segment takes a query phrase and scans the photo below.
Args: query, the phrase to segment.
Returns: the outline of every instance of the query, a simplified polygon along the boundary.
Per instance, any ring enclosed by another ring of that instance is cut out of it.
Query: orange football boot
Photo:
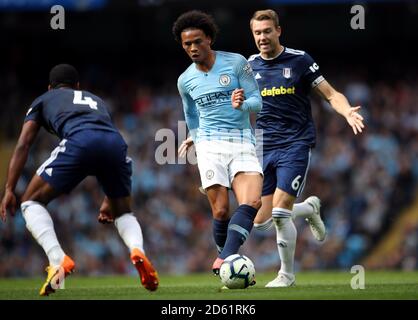
[[[54,293],[56,289],[60,287],[62,280],[73,272],[75,268],[75,264],[73,260],[69,256],[65,255],[63,260],[60,266],[56,267],[52,266],[48,266],[46,269],[47,273],[47,278],[45,282],[41,288],[39,292],[40,296],[47,296],[52,293]]]
[[[131,251],[131,260],[138,272],[141,278],[141,282],[144,287],[149,291],[153,291],[157,290],[159,283],[158,273],[157,272],[150,261],[143,252],[136,248]]]

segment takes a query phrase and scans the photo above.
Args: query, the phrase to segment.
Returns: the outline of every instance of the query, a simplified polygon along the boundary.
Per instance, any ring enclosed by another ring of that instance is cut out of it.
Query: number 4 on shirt
[[[87,105],[92,109],[97,110],[97,102],[95,101],[90,97],[82,97],[82,91],[78,90],[74,90],[74,96],[73,103],[76,104]]]

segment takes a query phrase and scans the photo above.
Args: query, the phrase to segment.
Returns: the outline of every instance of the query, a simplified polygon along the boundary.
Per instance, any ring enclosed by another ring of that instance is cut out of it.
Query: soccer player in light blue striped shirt
[[[263,103],[251,68],[246,59],[238,54],[211,50],[217,32],[217,28],[211,16],[199,11],[189,11],[179,17],[174,24],[172,33],[194,63],[179,77],[178,88],[183,102],[185,117],[191,136],[183,142],[179,149],[179,155],[185,154],[190,146],[195,142],[198,165],[203,188],[206,193],[211,206],[213,217],[213,233],[219,254],[212,267],[215,274],[219,274],[219,268],[226,257],[237,253],[240,247],[248,237],[253,225],[253,220],[261,204],[262,169],[255,153],[255,140],[250,121],[250,113],[259,111]],[[228,191],[231,187],[239,205],[229,220],[229,202]]]
[[[247,60],[239,54],[220,51],[213,51],[215,60],[211,69],[206,72],[201,70],[193,62],[179,78],[178,83],[178,89],[182,98],[186,122],[195,143],[205,140],[224,139],[230,139],[231,135],[248,141],[254,144],[254,137],[249,116],[250,112],[258,112],[261,108],[261,97],[259,93],[258,86]],[[236,88],[242,88],[246,98],[239,109],[231,107],[231,96]]]

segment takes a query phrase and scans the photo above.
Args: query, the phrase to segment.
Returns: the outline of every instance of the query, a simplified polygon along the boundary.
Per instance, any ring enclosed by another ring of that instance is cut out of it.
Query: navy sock
[[[240,205],[235,211],[232,217],[228,226],[227,238],[225,244],[224,248],[218,258],[224,259],[230,255],[238,253],[239,248],[245,241],[248,237],[250,233],[253,226],[253,221],[256,215],[258,210],[248,205]]]
[[[217,247],[218,253],[218,254],[223,251],[222,250],[225,244],[226,238],[227,240],[228,225],[230,221],[230,219],[226,220],[223,220],[213,219],[213,236]]]

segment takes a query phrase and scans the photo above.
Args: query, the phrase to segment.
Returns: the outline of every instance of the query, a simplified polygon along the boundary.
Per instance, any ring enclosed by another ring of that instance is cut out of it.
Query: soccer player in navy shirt
[[[262,156],[264,177],[262,197],[262,205],[254,221],[254,226],[261,230],[268,229],[275,222],[278,249],[281,260],[281,267],[277,277],[265,287],[286,287],[296,284],[293,265],[297,232],[292,219],[299,216],[306,219],[316,239],[323,241],[326,234],[325,226],[320,216],[320,199],[315,196],[308,197],[303,203],[293,204],[304,188],[309,165],[311,150],[315,145],[315,128],[311,113],[309,92],[314,91],[327,101],[340,114],[345,118],[355,134],[360,133],[364,127],[363,118],[359,113],[360,106],[351,107],[345,96],[334,89],[324,78],[317,63],[306,52],[285,47],[279,41],[281,30],[277,13],[272,10],[264,10],[255,12],[250,22],[250,27],[257,47],[261,53],[251,56],[249,59],[263,99],[263,109],[257,114],[256,127],[263,132],[256,144],[262,149]]]
[[[87,176],[91,175],[96,177],[106,196],[100,209],[99,221],[114,221],[117,230],[130,251],[131,259],[139,273],[143,286],[152,292],[158,288],[158,274],[144,253],[142,230],[131,209],[131,159],[127,157],[127,144],[112,123],[104,101],[90,92],[80,90],[78,73],[72,65],[60,64],[50,70],[48,91],[33,101],[28,111],[15,149],[9,164],[5,191],[1,204],[1,218],[5,223],[7,213],[15,215],[17,202],[14,191],[27,159],[29,150],[41,127],[60,138],[60,142],[49,158],[41,165],[32,179],[22,197],[20,206],[27,228],[44,250],[49,260],[48,276],[40,291],[40,295],[44,296],[54,292],[58,288],[61,280],[75,270],[75,262],[65,254],[58,241],[50,214],[46,208],[49,202],[64,193],[68,193]]]

